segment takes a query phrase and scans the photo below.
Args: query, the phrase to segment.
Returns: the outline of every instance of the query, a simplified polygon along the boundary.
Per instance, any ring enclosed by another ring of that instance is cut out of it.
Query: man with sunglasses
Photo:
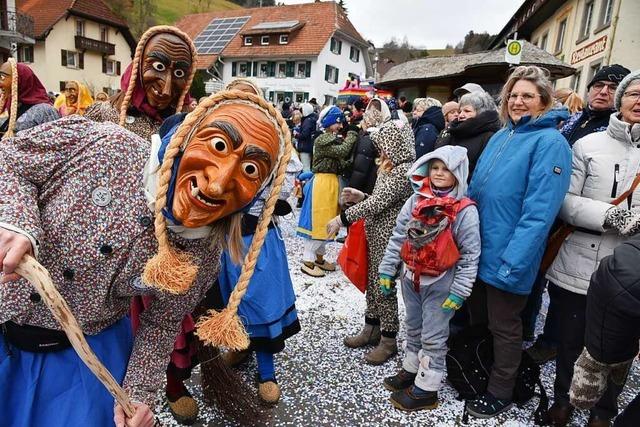
[[[626,75],[630,73],[630,70],[618,64],[613,64],[602,68],[595,74],[587,86],[588,90],[588,104],[584,110],[575,114],[568,119],[561,130],[561,132],[567,139],[571,147],[579,139],[589,134],[606,130],[609,122],[610,115],[615,111],[614,104],[615,93],[618,85]]]

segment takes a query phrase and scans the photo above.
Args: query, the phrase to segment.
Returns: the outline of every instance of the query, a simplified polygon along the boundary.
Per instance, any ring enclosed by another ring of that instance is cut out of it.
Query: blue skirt
[[[9,344],[0,335],[0,427],[54,427],[87,426],[98,427],[114,425],[113,418],[114,399],[102,384],[86,366],[72,348],[50,353],[33,353],[20,350]],[[133,339],[129,317],[125,317],[95,336],[85,336],[90,346],[100,360],[119,383],[123,381],[132,349]]]
[[[284,347],[284,340],[298,332],[300,327],[295,308],[295,296],[289,270],[284,242],[279,236],[280,230],[274,227],[269,229],[259,256],[247,291],[238,309],[238,313],[251,339],[251,349],[273,353],[281,351]],[[223,302],[227,304],[231,293],[236,285],[242,268],[232,262],[229,255],[225,250],[221,260],[221,270],[219,276],[219,283]],[[250,246],[253,235],[243,236],[245,248]]]

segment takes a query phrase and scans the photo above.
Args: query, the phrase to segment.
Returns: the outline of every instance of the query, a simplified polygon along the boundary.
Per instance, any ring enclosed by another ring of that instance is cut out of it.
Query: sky
[[[412,45],[430,49],[444,48],[448,43],[455,45],[471,30],[475,32],[497,34],[504,26],[523,2],[523,0],[345,0],[349,18],[356,28],[365,39],[372,40],[377,47],[381,47],[384,43],[394,37],[401,41],[406,36]],[[276,0],[276,3],[295,4],[311,2],[309,0]]]

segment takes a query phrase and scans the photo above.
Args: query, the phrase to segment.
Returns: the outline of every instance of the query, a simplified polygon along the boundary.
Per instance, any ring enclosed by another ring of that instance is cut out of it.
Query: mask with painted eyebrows
[[[187,83],[192,65],[192,57],[189,46],[186,42],[176,35],[168,33],[160,33],[150,38],[143,51],[141,67],[141,76],[147,101],[153,107],[159,110],[163,110],[171,105],[176,103]]]
[[[254,199],[265,180],[269,178],[277,162],[279,146],[279,135],[275,124],[270,121],[264,113],[248,104],[226,104],[214,110],[201,121],[188,144],[180,161],[177,174],[173,205],[173,216],[185,226],[192,228],[210,224],[243,208]]]

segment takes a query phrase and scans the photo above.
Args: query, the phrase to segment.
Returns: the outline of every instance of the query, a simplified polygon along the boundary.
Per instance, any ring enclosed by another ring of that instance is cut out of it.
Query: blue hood
[[[525,116],[517,123],[513,123],[510,119],[507,124],[508,129],[515,129],[515,132],[527,132],[539,129],[548,128],[552,128],[557,129],[560,123],[567,120],[570,116],[567,109],[553,109],[533,120],[532,116]]]

